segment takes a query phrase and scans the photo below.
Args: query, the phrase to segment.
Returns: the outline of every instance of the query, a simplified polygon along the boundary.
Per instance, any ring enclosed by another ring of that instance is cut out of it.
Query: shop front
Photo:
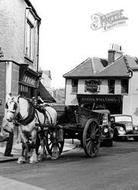
[[[123,96],[121,95],[108,95],[110,94],[103,95],[105,94],[101,95],[84,94],[77,94],[77,96],[78,102],[80,106],[83,106],[87,108],[92,110],[97,109],[109,109],[111,113],[111,114],[120,113],[121,115],[122,111],[123,101]]]
[[[31,69],[25,64],[20,66],[19,75],[19,94],[24,97],[29,98],[33,98],[31,97],[36,96],[38,85],[39,87],[39,79],[41,75],[40,73],[36,72]]]

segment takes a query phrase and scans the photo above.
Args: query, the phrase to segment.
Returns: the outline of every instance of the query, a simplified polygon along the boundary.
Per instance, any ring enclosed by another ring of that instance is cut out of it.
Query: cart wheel
[[[54,131],[52,130],[48,130],[45,135],[46,139],[45,137],[45,142],[46,148],[48,152],[52,159],[58,159],[62,152],[64,145],[64,140],[62,141],[57,141],[54,137],[54,133],[53,135]]]
[[[100,143],[100,139],[101,135],[100,128],[96,120],[94,119],[89,119],[86,123],[83,133],[83,147],[85,152],[88,157],[93,157],[97,156],[97,155],[99,151]]]

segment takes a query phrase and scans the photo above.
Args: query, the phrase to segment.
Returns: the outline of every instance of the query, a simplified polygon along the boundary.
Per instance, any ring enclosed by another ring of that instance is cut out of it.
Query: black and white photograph
[[[138,44],[138,24],[137,20],[138,16],[137,5],[136,0],[131,1],[120,0],[112,1],[106,0],[102,1],[82,0],[7,0],[0,0],[0,190],[13,190],[17,189],[24,190],[138,190]]]

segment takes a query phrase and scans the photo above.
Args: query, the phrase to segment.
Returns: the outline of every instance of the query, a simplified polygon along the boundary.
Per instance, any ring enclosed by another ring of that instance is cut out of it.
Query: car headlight
[[[108,128],[104,128],[104,133],[107,133],[108,132]]]
[[[136,130],[138,130],[138,127],[136,126],[133,128]]]
[[[124,128],[123,127],[119,127],[120,132],[121,131],[124,131]]]
[[[119,135],[125,135],[126,133],[125,129],[122,127],[118,127],[118,131]]]

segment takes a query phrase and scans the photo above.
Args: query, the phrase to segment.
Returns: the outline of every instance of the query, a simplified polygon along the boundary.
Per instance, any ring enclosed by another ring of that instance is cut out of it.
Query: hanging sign
[[[100,91],[100,87],[101,81],[99,80],[86,80],[85,83],[85,91],[89,91],[90,92],[95,93]]]

